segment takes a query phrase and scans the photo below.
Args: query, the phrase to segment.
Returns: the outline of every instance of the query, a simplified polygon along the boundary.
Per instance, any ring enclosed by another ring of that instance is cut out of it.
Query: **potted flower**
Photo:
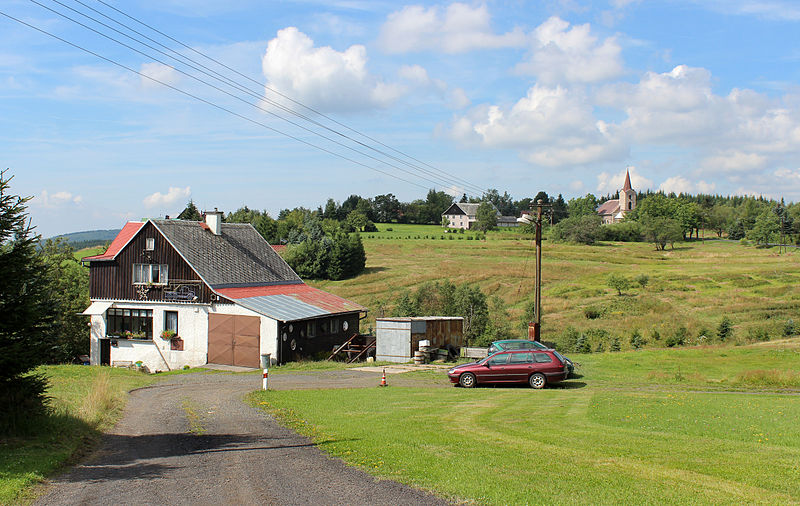
[[[163,330],[161,334],[161,338],[168,341],[171,341],[175,339],[178,339],[177,333],[173,330]]]

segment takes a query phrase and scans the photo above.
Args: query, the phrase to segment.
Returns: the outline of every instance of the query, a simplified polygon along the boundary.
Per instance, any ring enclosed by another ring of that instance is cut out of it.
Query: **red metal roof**
[[[236,299],[276,295],[288,296],[310,305],[317,307],[332,313],[356,311],[366,311],[365,307],[343,298],[309,286],[303,283],[298,284],[291,284],[250,287],[218,288],[214,291],[227,298]]]
[[[118,234],[112,241],[107,250],[102,254],[82,258],[83,261],[112,260],[136,234],[144,226],[144,222],[127,222]]]
[[[282,245],[281,244],[277,245],[271,245],[272,249],[277,252],[279,253],[286,249],[286,245]]]

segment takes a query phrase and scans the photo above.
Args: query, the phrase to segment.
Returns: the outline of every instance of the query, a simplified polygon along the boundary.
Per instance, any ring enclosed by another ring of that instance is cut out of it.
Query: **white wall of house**
[[[448,228],[465,229],[465,230],[470,228],[470,224],[476,221],[476,219],[463,214],[461,215],[445,215],[445,217],[448,221]]]
[[[152,371],[162,371],[170,369],[179,369],[186,365],[196,367],[207,363],[208,343],[208,313],[240,315],[260,317],[260,353],[272,353],[272,357],[277,357],[278,322],[241,306],[233,304],[181,304],[141,301],[115,302],[113,307],[123,309],[148,309],[153,311],[153,340],[138,340],[116,339],[117,345],[110,348],[110,365],[129,365],[140,361]],[[90,359],[92,365],[100,365],[100,339],[107,336],[107,323],[105,315],[92,315],[90,334]],[[159,337],[165,326],[165,311],[178,311],[178,334],[184,342],[184,351],[171,351],[170,342]]]

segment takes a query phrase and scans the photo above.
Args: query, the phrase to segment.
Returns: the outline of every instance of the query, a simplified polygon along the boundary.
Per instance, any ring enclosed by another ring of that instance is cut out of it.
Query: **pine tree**
[[[44,362],[46,353],[51,344],[48,339],[54,317],[54,310],[48,299],[48,269],[35,249],[38,239],[29,223],[26,207],[28,199],[9,193],[11,177],[6,177],[6,171],[0,171],[0,273],[0,330],[0,407],[0,434],[15,432],[26,426],[31,416],[44,412],[46,381],[42,376],[27,374],[30,370]]]
[[[197,221],[202,221],[202,217],[199,211],[191,199],[190,200],[186,207],[178,216],[178,220]]]

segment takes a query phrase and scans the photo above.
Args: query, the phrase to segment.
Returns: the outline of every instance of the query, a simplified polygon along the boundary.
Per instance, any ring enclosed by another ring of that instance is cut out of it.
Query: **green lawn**
[[[796,424],[800,416],[800,339],[766,345],[714,347],[575,355],[581,377],[539,392],[526,388],[383,388],[347,390],[256,392],[251,397],[252,402],[313,439],[325,451],[373,474],[428,489],[448,498],[486,504],[647,504],[794,503],[800,501],[800,434]],[[790,379],[787,384],[766,388],[746,378],[764,376],[759,369]]]
[[[74,256],[78,261],[85,257],[97,255],[102,254],[106,250],[105,246],[98,246],[94,247],[91,247],[78,250],[74,252]]]
[[[0,505],[15,502],[26,502],[32,486],[39,482],[91,446],[103,430],[109,429],[119,417],[129,390],[150,384],[157,380],[158,376],[151,376],[126,369],[64,365],[60,366],[44,366],[36,370],[44,373],[50,380],[49,392],[53,414],[45,420],[31,420],[33,427],[32,436],[0,439]]]

